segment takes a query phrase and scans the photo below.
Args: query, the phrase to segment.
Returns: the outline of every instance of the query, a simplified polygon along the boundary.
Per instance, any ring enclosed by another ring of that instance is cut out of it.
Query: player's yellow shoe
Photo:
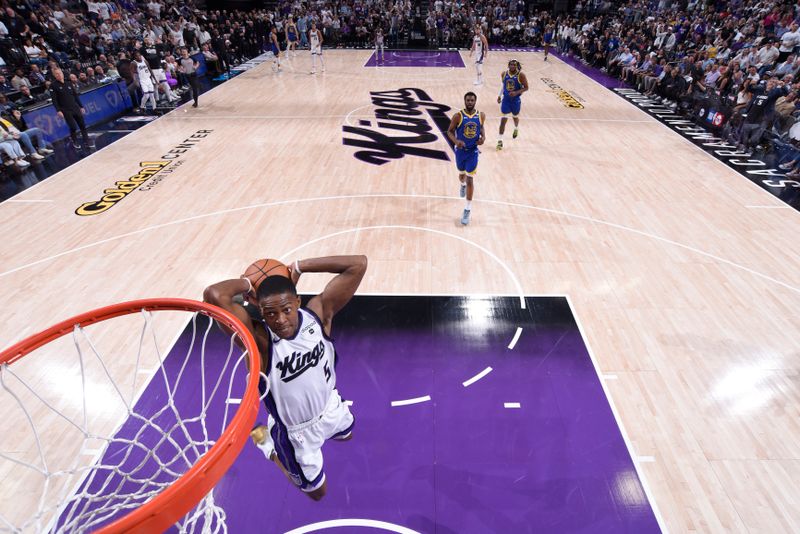
[[[496,147],[496,151],[497,149],[498,151],[503,149],[503,142],[502,140],[498,140]]]
[[[516,127],[513,131],[513,133],[512,138],[516,139],[518,137],[519,131]]]
[[[251,439],[256,446],[263,445],[266,443],[269,436],[268,429],[267,425],[258,425],[251,430],[250,435]]]

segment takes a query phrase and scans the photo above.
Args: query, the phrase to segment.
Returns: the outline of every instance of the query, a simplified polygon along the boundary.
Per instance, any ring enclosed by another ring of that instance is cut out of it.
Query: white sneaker
[[[44,155],[48,155],[53,153],[54,152],[52,149],[46,148],[41,148],[37,151],[41,154]]]
[[[20,167],[24,168],[30,166],[30,163],[27,161],[23,159],[18,159],[17,161],[16,159],[16,164]]]
[[[44,156],[41,155],[37,153],[32,153],[29,157],[35,160],[41,160],[45,159]]]

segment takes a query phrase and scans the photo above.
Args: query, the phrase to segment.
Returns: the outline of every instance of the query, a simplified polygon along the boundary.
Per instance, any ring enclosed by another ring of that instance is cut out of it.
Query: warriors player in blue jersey
[[[508,70],[503,72],[501,76],[502,82],[502,86],[498,101],[501,106],[501,110],[502,116],[499,128],[499,138],[496,146],[497,150],[503,150],[503,137],[508,118],[508,114],[511,114],[514,122],[514,129],[512,137],[516,139],[518,135],[519,118],[518,118],[521,108],[521,94],[529,89],[528,81],[524,73],[521,72],[521,64],[516,60],[512,59],[508,64]]]
[[[274,56],[273,65],[273,70],[280,72],[281,68],[280,53],[280,45],[278,39],[277,28],[273,26],[268,37],[268,42],[270,49]]]
[[[547,61],[551,44],[553,40],[554,34],[554,24],[547,23],[543,35],[544,61]]]
[[[460,188],[460,194],[462,198],[466,197],[466,204],[461,221],[462,225],[470,224],[471,206],[474,190],[474,178],[477,168],[479,151],[477,147],[485,142],[485,132],[484,127],[485,115],[475,109],[477,98],[476,94],[472,92],[467,92],[464,97],[465,107],[453,116],[447,134],[455,147],[456,166],[459,172]]]
[[[250,436],[267,458],[275,462],[293,483],[315,501],[325,496],[327,486],[323,466],[322,444],[329,439],[350,440],[355,420],[336,389],[336,354],[331,337],[332,319],[351,299],[359,286],[367,268],[366,256],[334,256],[295,261],[290,268],[291,279],[281,276],[267,276],[253,292],[253,281],[245,277],[223,281],[208,287],[204,293],[204,300],[232,313],[244,323],[256,340],[261,358],[261,371],[267,378],[261,380],[260,386],[269,415],[267,425],[256,426]],[[301,273],[336,273],[322,292],[302,307],[295,285]],[[235,300],[241,295],[247,300],[246,309]]]
[[[296,25],[290,16],[285,27],[285,36],[287,44],[286,50],[286,54],[287,58],[292,58],[292,52],[295,52],[296,56],[296,47],[299,40],[299,33]]]

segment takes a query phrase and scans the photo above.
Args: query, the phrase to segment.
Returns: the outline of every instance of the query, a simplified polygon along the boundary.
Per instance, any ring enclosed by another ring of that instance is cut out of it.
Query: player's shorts
[[[501,102],[501,113],[504,115],[511,114],[515,117],[519,115],[521,108],[521,98],[517,97],[508,97],[504,96]]]
[[[479,153],[477,147],[473,149],[462,149],[456,148],[455,150],[456,164],[458,171],[464,173],[472,175],[475,174],[478,162],[478,155]]]
[[[552,34],[548,33],[545,33],[543,37],[544,43],[546,44],[550,44],[552,41]]]
[[[311,49],[311,54],[314,55],[322,55],[322,52],[321,45],[317,45],[319,46],[313,47]]]
[[[483,52],[482,52],[478,55],[476,55],[475,62],[477,64],[482,64],[484,60],[485,53]]]
[[[280,51],[279,51],[278,47],[277,47],[273,44],[272,46],[271,44],[271,49],[272,53],[276,56],[278,56]]]
[[[293,42],[297,42],[297,38],[296,34],[289,32],[288,35],[288,42],[293,43]]]
[[[154,86],[152,80],[149,78],[140,78],[139,82],[141,91],[144,93],[154,93]]]
[[[334,389],[322,414],[303,424],[288,427],[269,416],[268,427],[279,459],[288,472],[293,482],[304,492],[311,492],[321,487],[325,480],[323,465],[322,445],[328,439],[347,436],[352,430],[354,425],[354,418],[348,407],[341,398],[338,391]]]
[[[162,83],[167,81],[164,70],[162,69],[152,69],[152,72],[155,79],[158,84]]]

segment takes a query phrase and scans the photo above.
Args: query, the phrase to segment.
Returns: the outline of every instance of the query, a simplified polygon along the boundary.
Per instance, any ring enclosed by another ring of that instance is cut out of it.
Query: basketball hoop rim
[[[185,473],[168,488],[137,509],[96,531],[103,534],[127,532],[160,532],[167,529],[184,516],[207,494],[230,467],[245,443],[258,414],[259,404],[258,384],[260,375],[260,356],[254,337],[242,322],[231,313],[214,305],[189,299],[171,298],[153,298],[123,302],[89,311],[60,322],[15,344],[0,353],[0,365],[10,365],[42,346],[72,332],[76,325],[83,327],[117,317],[144,311],[180,311],[199,312],[224,324],[236,332],[243,341],[249,357],[249,373],[247,387],[237,411],[227,427],[209,451],[205,454]]]

